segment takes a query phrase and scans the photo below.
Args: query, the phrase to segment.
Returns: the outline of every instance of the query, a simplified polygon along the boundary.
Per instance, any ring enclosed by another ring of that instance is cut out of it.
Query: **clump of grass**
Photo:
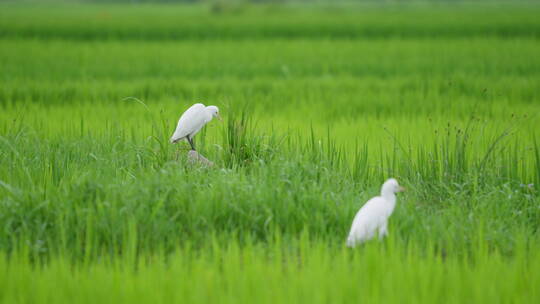
[[[279,148],[279,143],[275,135],[271,135],[257,134],[255,130],[255,126],[252,121],[252,117],[245,109],[238,115],[233,114],[228,116],[227,125],[224,131],[223,140],[223,160],[226,167],[246,166],[254,162],[259,162],[266,163],[272,160]]]

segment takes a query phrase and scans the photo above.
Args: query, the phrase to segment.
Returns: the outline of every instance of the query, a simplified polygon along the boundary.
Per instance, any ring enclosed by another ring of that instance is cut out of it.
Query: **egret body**
[[[182,140],[187,140],[193,150],[195,150],[195,146],[193,142],[193,138],[201,129],[205,125],[209,122],[215,117],[221,120],[218,107],[214,106],[206,106],[200,103],[198,103],[193,105],[182,114],[179,120],[175,131],[170,140],[171,143],[175,143]]]
[[[353,221],[352,226],[347,241],[347,246],[353,247],[360,243],[364,242],[373,238],[377,232],[379,238],[382,238],[388,234],[387,222],[394,209],[396,202],[396,193],[404,191],[403,187],[399,186],[398,181],[392,178],[384,183],[381,190],[381,195],[370,199],[357,213]]]

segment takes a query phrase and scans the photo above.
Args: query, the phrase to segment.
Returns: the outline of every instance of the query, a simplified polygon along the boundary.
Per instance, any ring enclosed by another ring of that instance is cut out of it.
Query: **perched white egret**
[[[170,143],[175,143],[181,140],[186,139],[190,145],[193,151],[195,148],[193,141],[193,137],[201,130],[201,128],[209,122],[215,117],[221,120],[218,107],[214,106],[206,106],[200,103],[197,103],[193,105],[182,114],[178,122],[177,127],[174,133],[170,139]]]
[[[404,191],[405,189],[399,185],[396,179],[392,178],[384,183],[381,190],[381,196],[378,196],[371,199],[358,211],[353,221],[352,226],[347,241],[347,246],[352,247],[356,246],[358,244],[373,238],[377,232],[379,238],[382,238],[388,234],[387,224],[388,220],[394,209],[396,202],[396,193]]]

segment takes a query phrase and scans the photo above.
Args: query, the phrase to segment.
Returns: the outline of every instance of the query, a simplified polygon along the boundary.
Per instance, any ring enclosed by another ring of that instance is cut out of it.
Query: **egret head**
[[[405,191],[405,188],[399,185],[396,179],[392,178],[390,178],[384,183],[382,187],[381,194],[382,196],[389,195],[393,195],[398,192],[402,192]]]
[[[216,118],[220,120],[221,120],[221,118],[219,114],[219,110],[217,106],[213,106],[213,105],[211,106],[207,106],[206,109],[212,116],[212,118]]]

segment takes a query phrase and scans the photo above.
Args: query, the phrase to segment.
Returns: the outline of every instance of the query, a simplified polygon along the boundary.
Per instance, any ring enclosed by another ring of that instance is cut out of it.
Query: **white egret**
[[[197,103],[193,105],[182,114],[178,122],[177,127],[174,133],[170,139],[170,143],[175,143],[181,140],[186,139],[190,145],[195,152],[195,147],[193,142],[193,138],[201,129],[205,125],[209,122],[215,117],[221,120],[218,107],[214,106],[206,106],[200,103]]]
[[[370,199],[357,213],[353,221],[352,226],[347,241],[347,246],[352,247],[356,246],[358,244],[373,238],[377,231],[379,239],[382,238],[388,234],[387,222],[394,209],[396,202],[396,193],[404,191],[405,189],[399,185],[396,179],[392,178],[382,184],[381,195]]]

